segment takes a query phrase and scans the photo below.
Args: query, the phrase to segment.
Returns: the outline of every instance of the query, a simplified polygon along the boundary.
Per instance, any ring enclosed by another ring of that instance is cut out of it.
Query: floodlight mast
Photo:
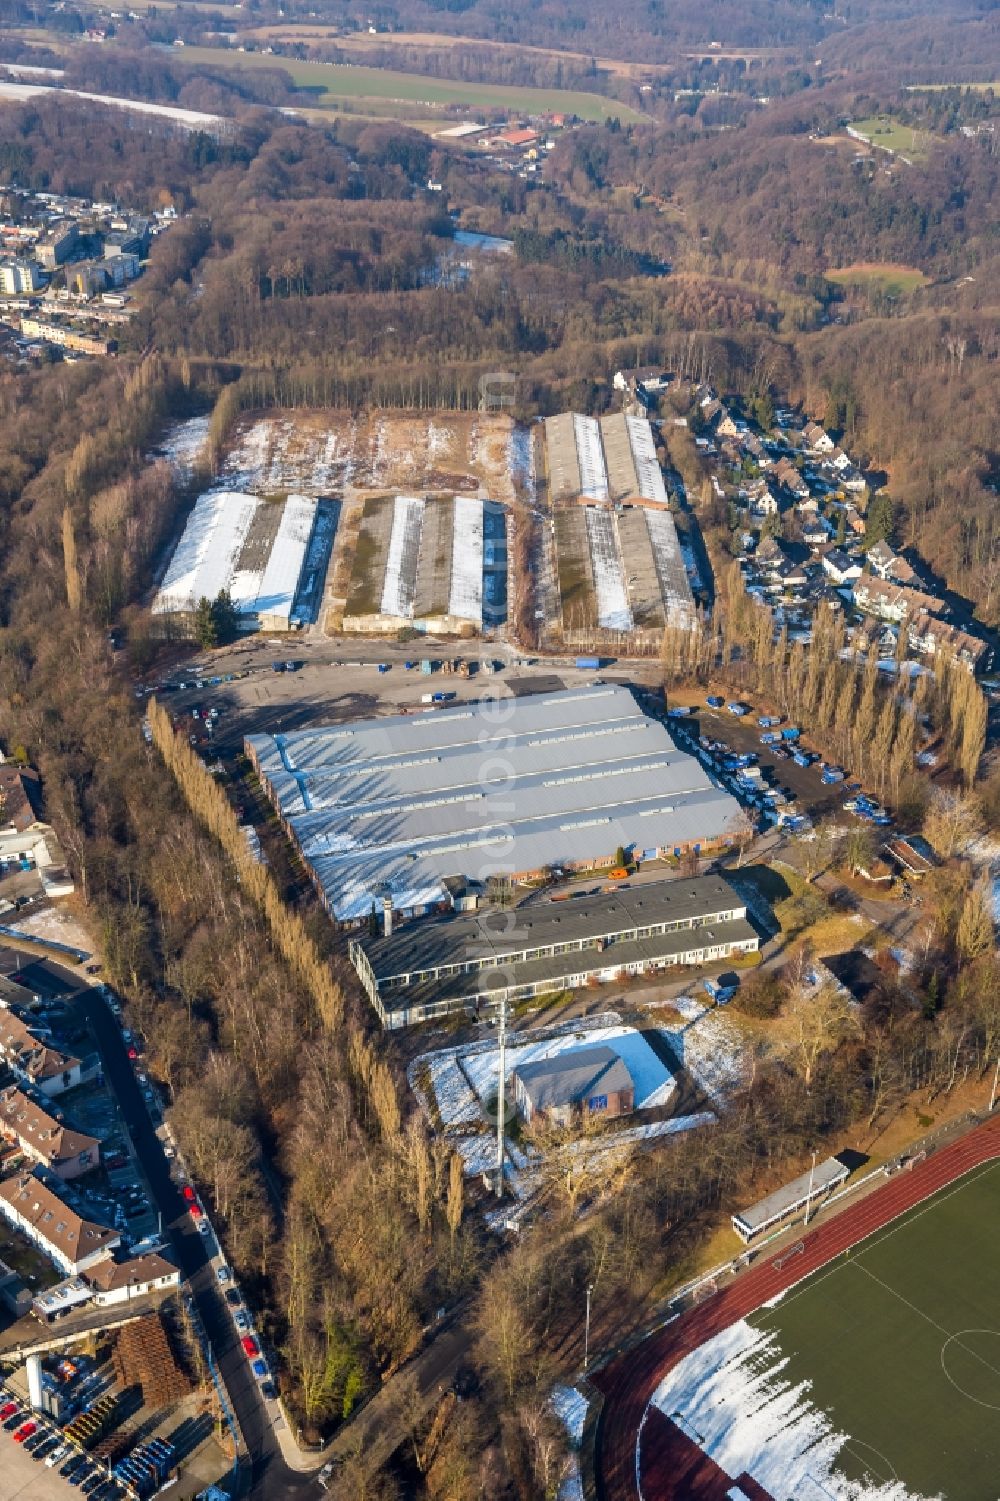
[[[497,1102],[497,1153],[495,1193],[498,1199],[502,1197],[503,1189],[505,1116],[505,1058],[506,1048],[507,1002],[504,998],[500,1003],[499,1014],[499,1056]]]

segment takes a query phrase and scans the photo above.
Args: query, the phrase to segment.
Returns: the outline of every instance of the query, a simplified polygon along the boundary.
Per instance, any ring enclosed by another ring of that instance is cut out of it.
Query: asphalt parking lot
[[[11,1434],[0,1428],[0,1501],[67,1501],[68,1497],[79,1496],[80,1492],[69,1485],[68,1481],[59,1475],[57,1469],[48,1469],[42,1460],[36,1461],[15,1442]]]
[[[773,748],[761,744],[760,737],[763,732],[757,722],[757,716],[770,711],[754,706],[752,712],[742,718],[728,713],[726,709],[711,710],[702,701],[696,714],[680,721],[680,725],[690,727],[696,742],[699,734],[723,741],[737,754],[752,752],[758,755],[765,783],[773,787],[780,787],[795,796],[798,813],[808,813],[814,820],[841,812],[845,795],[843,783],[829,786],[822,784],[818,762],[806,768],[796,765],[792,758],[780,759],[773,754]],[[815,750],[803,724],[802,747]],[[850,767],[846,771],[850,780]]]
[[[185,682],[184,690],[161,693],[162,704],[173,714],[187,716],[197,707],[201,713],[185,727],[198,737],[199,750],[211,744],[225,754],[239,748],[246,733],[291,731],[316,724],[403,712],[425,712],[430,706],[421,701],[426,693],[450,693],[449,703],[469,702],[491,693],[546,691],[598,681],[654,681],[658,663],[613,665],[599,672],[577,669],[572,661],[517,658],[501,644],[477,641],[440,643],[324,638],[314,634],[243,642],[166,674],[167,683]],[[418,667],[424,656],[438,663],[461,658],[475,666],[468,678],[438,669],[426,675]],[[206,677],[246,671],[248,676],[212,685]],[[220,709],[211,734],[205,730],[204,710]],[[272,662],[301,663],[295,671],[273,671]],[[485,673],[479,665],[486,660],[501,665],[493,674]],[[192,686],[199,669],[204,673],[202,688]],[[380,662],[389,665],[387,672],[379,672]],[[405,662],[418,664],[407,670]]]

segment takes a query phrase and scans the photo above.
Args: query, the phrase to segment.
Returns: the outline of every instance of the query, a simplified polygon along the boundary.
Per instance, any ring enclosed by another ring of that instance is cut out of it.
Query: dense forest
[[[861,1016],[795,1012],[794,940],[823,905],[808,885],[786,912],[793,950],[787,971],[745,987],[740,1004],[761,1019],[787,1008],[789,1030],[709,1138],[681,1138],[593,1183],[577,1172],[552,1180],[543,1228],[506,1249],[478,1228],[452,1157],[431,1139],[318,911],[285,907],[281,879],[252,874],[224,795],[154,714],[156,746],[142,742],[129,680],[155,653],[140,601],[186,497],[166,465],[144,459],[170,420],[277,404],[472,406],[483,370],[515,371],[520,414],[609,407],[614,369],[653,361],[758,401],[796,399],[888,477],[897,532],[990,621],[999,620],[997,154],[960,124],[994,119],[991,99],[903,97],[894,83],[805,88],[727,120],[681,115],[644,128],[590,127],[570,131],[531,182],[395,124],[356,120],[306,126],[262,107],[285,99],[280,65],[242,96],[226,76],[184,75],[150,54],[140,86],[152,97],[208,108],[213,88],[239,121],[231,137],[181,132],[67,99],[0,107],[0,183],[118,199],[132,209],[176,206],[180,219],[155,242],[118,361],[3,368],[0,378],[0,736],[35,762],[113,979],[150,1042],[150,1066],[171,1092],[176,1129],[280,1356],[282,1389],[309,1434],[328,1433],[413,1349],[436,1307],[464,1299],[477,1332],[477,1385],[411,1493],[436,1501],[551,1497],[561,1452],[544,1402],[552,1379],[578,1362],[580,1293],[593,1285],[596,1321],[619,1334],[644,1319],[652,1292],[680,1275],[721,1205],[778,1172],[784,1159],[874,1119],[915,1088],[940,1096],[996,1059],[1000,977],[983,935],[985,897],[959,863],[928,883],[919,963],[905,984],[884,954],[880,981]],[[733,579],[723,580],[716,627],[749,692],[764,684],[819,715],[886,783],[914,827],[937,819],[938,832],[1000,825],[998,783],[932,800],[925,782],[907,776],[913,723],[874,688],[875,668],[845,669],[835,626],[779,673],[770,639]],[[416,1],[381,11],[385,22],[550,42],[635,50],[642,25],[680,40],[718,33],[733,45],[849,46],[821,5],[635,5],[582,19],[573,5],[435,8]],[[860,150],[842,135],[842,120],[887,109],[937,137],[912,166]],[[946,677],[921,699],[973,781],[968,680]],[[455,224],[509,236],[513,254],[473,261],[462,279],[443,272]],[[827,273],[860,262],[899,262],[924,274],[902,293],[841,285]],[[397,1480],[364,1473],[362,1456],[341,1476],[339,1501],[390,1501]],[[110,49],[98,72],[74,62],[88,88],[122,88],[121,60]],[[889,0],[863,7],[856,26],[896,26],[913,8]],[[127,665],[108,646],[111,622],[127,626]],[[953,31],[988,35],[992,17],[977,15]]]

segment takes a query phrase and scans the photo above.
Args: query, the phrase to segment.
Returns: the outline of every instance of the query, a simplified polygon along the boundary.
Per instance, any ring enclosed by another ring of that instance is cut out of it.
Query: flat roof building
[[[350,957],[384,1027],[396,1028],[457,1012],[476,1014],[500,1003],[666,969],[677,964],[699,965],[758,951],[760,937],[747,918],[746,903],[723,877],[714,875],[642,884],[586,897],[551,901],[511,911],[448,916],[396,928],[387,936],[361,936],[350,944]]]
[[[831,1157],[777,1190],[750,1208],[732,1216],[733,1228],[744,1242],[748,1243],[769,1229],[776,1227],[800,1210],[822,1198],[849,1177],[849,1169],[835,1157]]]
[[[525,880],[550,870],[610,867],[620,847],[640,859],[724,845],[736,838],[742,817],[737,801],[714,781],[698,760],[677,747],[665,726],[643,714],[627,687],[602,686],[515,698],[492,699],[421,714],[392,716],[289,733],[247,736],[245,747],[290,837],[299,848],[327,909],[337,920],[357,923],[388,897],[394,910],[409,916],[449,906],[448,877],[484,884],[494,874]]]

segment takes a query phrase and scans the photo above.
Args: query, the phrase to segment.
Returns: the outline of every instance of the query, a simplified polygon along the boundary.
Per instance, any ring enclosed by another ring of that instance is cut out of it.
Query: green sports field
[[[947,1501],[997,1501],[1000,1487],[1000,1162],[980,1167],[892,1225],[746,1321],[770,1336],[767,1362],[792,1391],[802,1382],[804,1411],[825,1414],[824,1428],[850,1436],[837,1455],[835,1471],[859,1485],[859,1497],[882,1495],[881,1487],[899,1483],[893,1499],[942,1497]],[[794,1420],[807,1427],[801,1410]]]
[[[283,69],[304,92],[303,103],[330,109],[349,104],[360,108],[376,102],[384,114],[392,112],[385,107],[394,104],[444,110],[445,106],[456,105],[469,110],[499,109],[521,114],[565,113],[596,121],[615,116],[624,121],[641,121],[647,118],[631,107],[600,95],[579,91],[465,82],[372,67],[307,61],[262,53],[233,54],[229,49],[190,46],[171,53],[171,62],[180,65],[204,64],[231,69]]]

